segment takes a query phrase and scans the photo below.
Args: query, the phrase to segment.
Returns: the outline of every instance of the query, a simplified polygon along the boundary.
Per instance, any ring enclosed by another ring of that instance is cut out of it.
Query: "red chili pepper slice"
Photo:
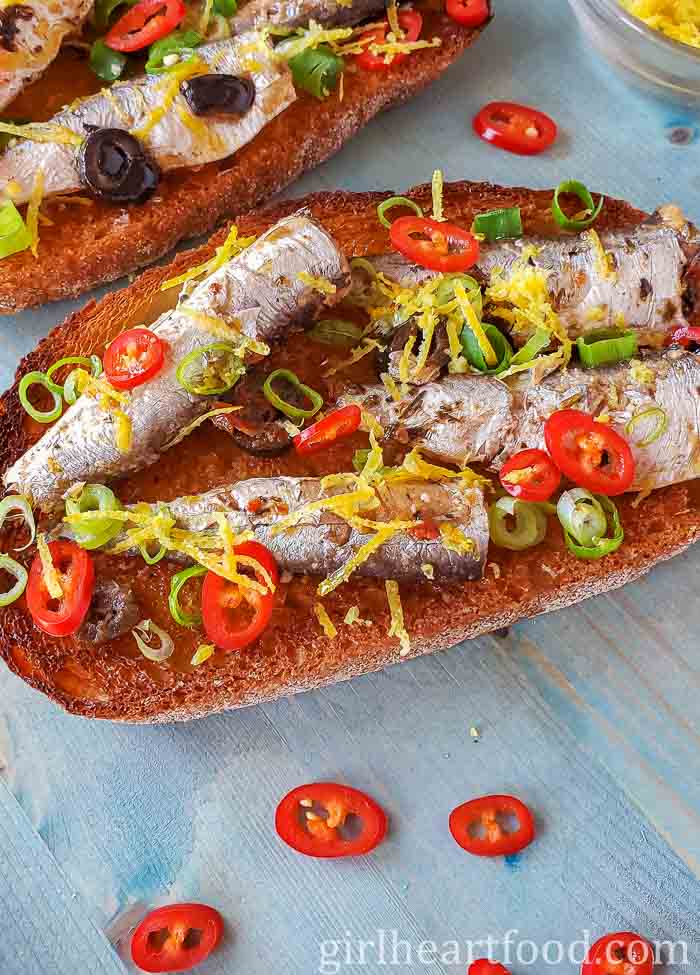
[[[590,415],[578,410],[561,410],[552,414],[545,423],[544,432],[546,447],[553,461],[562,473],[577,485],[595,493],[611,496],[622,494],[630,488],[635,476],[635,461],[629,445],[622,436],[605,424],[596,421]]]
[[[387,829],[387,816],[381,807],[365,793],[345,785],[325,782],[299,786],[287,794],[278,805],[275,820],[276,831],[284,842],[298,852],[311,857],[328,858],[362,855],[371,851],[384,839]]]
[[[510,102],[492,102],[483,107],[473,120],[473,128],[477,135],[485,141],[505,150],[522,155],[533,155],[541,153],[552,145],[557,136],[557,127],[555,122],[547,115],[533,108]]]
[[[467,975],[511,975],[510,971],[503,965],[484,958],[476,960],[469,966]]]
[[[488,0],[447,0],[446,7],[447,14],[455,21],[464,26],[474,28],[482,25],[490,17],[490,12]]]
[[[509,459],[501,469],[499,476],[502,485],[507,492],[520,500],[528,502],[546,502],[558,488],[561,478],[560,472],[552,460],[544,451],[537,449],[528,449],[519,452]]]
[[[449,827],[453,837],[460,847],[473,855],[482,856],[504,856],[516,854],[530,844],[535,836],[535,826],[533,817],[527,806],[517,798],[506,795],[495,795],[478,798],[465,803],[453,810],[449,820]],[[498,818],[516,817],[518,825],[513,831],[506,831]]]
[[[466,271],[476,263],[479,257],[479,242],[472,233],[450,223],[440,222],[427,218],[407,216],[399,218],[391,223],[390,237],[393,247],[413,262],[432,270],[445,273]],[[451,245],[457,245],[457,249],[451,250]],[[421,235],[419,240],[412,235]]]
[[[206,959],[217,946],[223,934],[224,922],[219,912],[205,904],[185,903],[161,907],[149,913],[140,923],[134,931],[131,942],[132,961],[143,971],[150,973],[181,972],[189,970]]]
[[[409,55],[405,53],[395,53],[387,64],[385,53],[374,53],[366,49],[362,53],[356,56],[356,63],[365,70],[386,70],[406,60]],[[399,24],[404,33],[404,37],[399,39],[402,42],[412,42],[418,39],[422,29],[423,19],[421,14],[414,10],[399,11],[398,18]],[[366,32],[361,35],[357,42],[368,46],[373,43],[380,44],[386,43],[386,35],[391,29],[388,20],[385,24]]]
[[[321,420],[311,425],[293,438],[293,443],[298,454],[307,455],[321,451],[334,442],[350,435],[359,429],[361,422],[361,411],[358,405],[351,404],[333,412]]]
[[[123,52],[131,52],[143,49],[173,31],[184,18],[187,9],[183,0],[141,0],[119,19],[108,32],[104,39],[105,44],[111,49]]]
[[[144,328],[134,328],[121,333],[109,346],[104,355],[103,362],[106,378],[113,387],[120,390],[126,390],[139,386],[153,377],[161,370],[164,359],[164,342],[151,330]]]
[[[43,575],[43,567],[40,556],[36,555],[30,569],[26,593],[27,606],[34,621],[40,629],[52,636],[68,636],[79,628],[88,610],[94,589],[94,566],[91,556],[74,542],[67,540],[59,540],[49,543],[48,547],[54,567],[58,573],[63,595],[58,601],[54,600],[47,590]]]
[[[695,346],[700,346],[700,327],[694,326],[687,326],[676,329],[668,336],[666,345],[679,344],[686,348],[691,348]]]
[[[201,597],[203,625],[208,638],[220,649],[229,652],[242,649],[257,639],[269,624],[276,599],[275,592],[268,591],[263,594],[229,581],[210,571],[204,578]],[[273,555],[266,547],[254,541],[247,541],[235,547],[234,551],[236,555],[253,557],[266,571],[276,588],[279,581],[279,572]],[[266,581],[262,573],[256,572],[256,578],[265,586]]]
[[[654,967],[654,950],[651,944],[638,934],[631,932],[620,932],[603,936],[591,947],[581,968],[581,975],[651,975]]]

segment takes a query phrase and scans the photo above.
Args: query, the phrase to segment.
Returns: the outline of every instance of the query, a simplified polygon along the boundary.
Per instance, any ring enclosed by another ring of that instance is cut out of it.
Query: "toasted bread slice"
[[[313,612],[317,579],[301,576],[281,586],[272,624],[257,643],[237,654],[218,654],[196,669],[189,662],[196,646],[205,641],[202,632],[177,629],[177,653],[165,666],[144,661],[130,636],[96,648],[71,639],[51,639],[35,629],[22,600],[1,612],[0,653],[13,671],[74,714],[132,722],[183,720],[323,686],[399,662],[399,641],[388,636],[389,612],[382,580],[353,579],[323,601],[339,632],[333,640],[323,635]],[[613,555],[595,562],[579,561],[565,549],[554,527],[544,544],[521,554],[492,549],[483,581],[401,586],[406,625],[411,638],[410,656],[428,653],[541,613],[560,608],[627,583],[689,546],[700,534],[700,482],[695,481],[657,491],[635,509],[633,497],[621,499],[620,508],[626,536],[623,546]],[[206,259],[223,239],[223,230],[204,247],[178,255],[170,266],[150,269],[129,287],[86,306],[53,331],[21,364],[18,376],[34,369],[44,370],[60,356],[98,352],[124,327],[155,318],[173,293],[159,291],[163,281]],[[168,499],[257,474],[303,473],[296,455],[264,460],[242,453],[219,432],[199,429],[149,471],[120,481],[115,487],[122,501]],[[384,254],[389,246],[387,233],[376,220],[376,206],[387,194],[324,193],[246,215],[239,220],[240,233],[257,234],[300,206],[308,206],[349,255]],[[550,212],[551,192],[461,182],[444,187],[445,215],[468,227],[475,212],[502,206],[521,206],[526,234],[556,232]],[[145,615],[174,633],[167,603],[171,565],[145,566],[141,559],[121,558],[118,577],[133,586]],[[20,407],[16,383],[0,403],[0,470],[12,463],[42,433]],[[608,200],[598,226],[603,229],[639,223],[645,215],[624,202]],[[423,185],[407,192],[427,210],[430,205],[430,187]],[[356,605],[370,625],[342,623],[348,608]],[[294,341],[277,353],[279,361],[293,361]],[[335,469],[350,462],[351,448]],[[0,538],[0,550],[8,551],[10,541]]]
[[[321,101],[304,92],[245,147],[227,159],[192,170],[177,171],[163,179],[156,194],[144,204],[122,207],[100,202],[83,205],[47,200],[41,211],[54,223],[41,226],[37,258],[28,250],[0,261],[0,313],[12,313],[53,300],[75,297],[89,289],[143,267],[163,256],[181,240],[211,232],[223,218],[257,207],[313,167],[332,156],[379,112],[409,99],[441,75],[478,36],[483,28],[465,29],[440,12],[425,11],[423,36],[440,38],[441,46],[419,51],[387,71],[359,71],[349,64],[342,89]],[[99,79],[82,78],[79,64],[72,73],[65,68],[75,56],[66,51],[48,75],[7,110],[15,116],[48,117],[62,104],[90,91],[88,85],[100,86]]]

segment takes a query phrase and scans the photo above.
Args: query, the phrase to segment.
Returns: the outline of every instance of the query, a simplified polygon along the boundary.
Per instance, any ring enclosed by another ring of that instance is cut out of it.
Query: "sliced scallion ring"
[[[301,382],[295,373],[286,369],[278,369],[270,373],[263,384],[263,393],[272,406],[293,420],[307,419],[314,416],[323,406],[324,399],[318,392]],[[285,380],[312,405],[310,409],[303,409],[287,402],[273,389],[274,380]]]
[[[36,536],[36,526],[34,516],[29,502],[27,498],[21,495],[12,495],[4,498],[0,503],[0,531],[10,511],[16,510],[20,513],[30,532],[30,537],[28,542],[24,545],[15,549],[17,551],[22,551],[29,547],[34,541]]]
[[[60,417],[63,409],[62,388],[51,382],[43,372],[34,371],[27,374],[20,380],[19,389],[19,395],[20,403],[28,414],[36,421],[40,423],[51,423]],[[46,411],[42,411],[33,406],[28,397],[28,389],[34,384],[43,386],[50,394],[53,400],[53,409]]]
[[[576,342],[578,354],[583,365],[590,368],[609,364],[613,364],[633,358],[637,354],[638,340],[638,334],[633,330],[621,331],[601,329],[577,338]]]
[[[67,515],[83,514],[87,512],[121,510],[122,506],[115,494],[106,486],[99,484],[85,484],[79,495],[67,498],[65,505]],[[122,522],[116,519],[95,520],[94,528],[72,526],[76,543],[86,550],[93,550],[104,546],[118,534],[122,527]]]
[[[514,354],[511,360],[511,365],[522,365],[531,361],[550,344],[552,337],[550,330],[539,327],[526,343],[518,352]]]
[[[377,215],[380,222],[388,230],[391,226],[391,221],[387,219],[386,215],[389,210],[398,207],[409,209],[419,217],[423,217],[423,210],[418,204],[406,197],[402,196],[393,196],[379,204],[377,208]]]
[[[208,571],[204,566],[196,565],[179,572],[172,577],[169,598],[169,607],[171,615],[177,624],[184,627],[191,627],[200,625],[202,618],[200,613],[186,614],[179,605],[179,598],[180,591],[189,579],[202,576]]]
[[[132,633],[143,656],[152,661],[160,663],[168,659],[174,652],[174,642],[169,634],[149,619],[145,619],[137,624]],[[152,636],[157,637],[160,642],[156,645],[150,645]]]
[[[18,562],[12,558],[4,554],[0,554],[0,568],[16,578],[16,583],[8,590],[0,594],[0,607],[5,607],[13,603],[24,593],[28,579],[28,574],[26,569]]]
[[[489,509],[489,522],[491,539],[497,546],[514,551],[522,551],[538,544],[544,540],[547,530],[547,515],[540,505],[521,501],[509,496],[498,499]]]
[[[474,219],[472,227],[473,233],[483,235],[487,242],[492,242],[502,239],[518,238],[522,236],[523,232],[520,207],[498,209],[477,215]]]
[[[143,544],[139,546],[139,551],[144,561],[149,565],[154,565],[161,561],[166,554],[165,546],[161,545],[156,553],[152,555],[148,550],[147,545]]]
[[[601,196],[596,207],[589,190],[583,183],[577,180],[564,180],[555,190],[552,205],[552,213],[558,225],[568,231],[581,231],[591,226],[597,219],[602,209],[605,197]],[[560,195],[568,193],[576,195],[589,215],[580,219],[568,217],[561,208],[559,201]]]
[[[184,357],[177,366],[176,377],[185,390],[191,394],[204,396],[215,395],[222,395],[233,387],[245,370],[244,366],[234,347],[224,342],[217,342],[194,350]]]
[[[323,344],[349,346],[354,346],[360,341],[363,335],[363,329],[356,323],[340,319],[325,319],[318,322],[308,334],[309,338]]]
[[[435,298],[436,306],[440,309],[456,301],[455,292],[455,287],[458,283],[463,287],[476,314],[480,321],[483,313],[483,297],[480,284],[471,275],[460,273],[449,273],[441,276],[441,280],[435,291]]]
[[[78,395],[75,388],[78,370],[74,368],[67,376],[63,386],[54,382],[53,375],[61,368],[68,365],[73,365],[91,371],[93,378],[98,378],[102,373],[103,369],[101,359],[96,355],[88,356],[70,356],[64,357],[53,363],[46,372],[47,379],[60,389],[65,400],[70,404],[74,403]]]
[[[579,558],[590,560],[598,559],[617,550],[625,538],[617,507],[610,499],[602,495],[594,495],[579,487],[563,493],[557,505],[557,514],[564,531],[564,537],[567,548]]]
[[[365,258],[356,257],[351,259],[350,264],[351,270],[359,270],[366,274],[371,281],[377,280],[377,271],[371,261]]]
[[[27,249],[32,243],[31,236],[24,220],[12,201],[8,199],[0,208],[0,260],[13,254]]]
[[[638,447],[647,447],[659,439],[668,429],[669,419],[667,412],[661,407],[657,406],[653,406],[634,415],[627,423],[625,427],[625,434],[632,440],[632,435],[638,424],[648,420],[654,419],[656,421],[651,431],[643,435],[642,439],[631,441]]]
[[[461,334],[461,340],[467,360],[473,368],[486,375],[497,375],[508,368],[512,360],[512,348],[510,344],[497,327],[491,324],[487,324],[482,328],[497,358],[497,362],[495,366],[489,368],[486,362],[483,351],[475,334],[469,326],[465,326]]]

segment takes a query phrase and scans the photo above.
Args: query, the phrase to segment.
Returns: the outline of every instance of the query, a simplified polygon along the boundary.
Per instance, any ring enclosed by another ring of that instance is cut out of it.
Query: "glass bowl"
[[[694,107],[700,106],[700,50],[672,39],[658,31],[651,29],[626,11],[617,0],[568,0],[582,28],[598,52],[612,65],[637,84],[657,95]]]

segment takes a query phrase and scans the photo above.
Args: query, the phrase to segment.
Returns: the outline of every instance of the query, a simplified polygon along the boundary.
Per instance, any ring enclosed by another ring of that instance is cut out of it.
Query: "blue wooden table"
[[[640,583],[558,614],[521,624],[504,639],[489,637],[330,689],[182,726],[142,728],[88,722],[64,714],[4,670],[0,674],[0,972],[4,975],[116,975],[126,970],[112,946],[147,905],[197,899],[218,906],[229,924],[225,946],[201,969],[203,975],[448,973],[465,972],[470,942],[492,938],[494,957],[509,958],[514,975],[577,972],[582,940],[629,928],[663,943],[668,975],[700,972],[700,606],[695,593],[700,551],[658,569]],[[475,49],[423,97],[373,123],[348,149],[296,188],[399,188],[426,179],[440,165],[448,176],[550,187],[569,175],[648,208],[673,199],[700,219],[700,144],[695,119],[629,91],[589,55],[563,0],[495,0],[497,19]],[[371,792],[391,814],[390,838],[372,857],[327,864],[301,858],[277,842],[273,828],[274,806],[289,787],[319,779],[343,780]],[[538,815],[539,840],[514,862],[479,860],[461,853],[446,831],[449,810],[475,794],[512,791],[528,801]],[[556,116],[563,133],[555,151],[539,159],[523,159],[492,150],[472,137],[468,123],[479,105],[493,98],[525,100]],[[65,304],[0,322],[0,379],[7,385],[19,356],[72,307]]]

